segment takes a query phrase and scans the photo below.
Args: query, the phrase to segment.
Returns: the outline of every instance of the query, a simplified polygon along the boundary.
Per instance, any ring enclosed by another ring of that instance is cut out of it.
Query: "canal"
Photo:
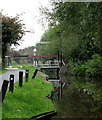
[[[57,82],[53,82],[54,86],[54,88],[56,88],[53,93],[53,102],[57,112],[57,116],[54,118],[102,118],[102,80],[99,76],[99,78],[79,77],[76,77],[67,75],[60,75],[60,80],[61,78],[63,85],[62,83],[62,96],[59,96],[59,90],[58,85],[61,86],[61,85],[56,83]],[[51,76],[51,72],[46,71],[46,75],[47,74]],[[52,75],[54,76],[54,73],[57,73],[55,72],[54,71]]]

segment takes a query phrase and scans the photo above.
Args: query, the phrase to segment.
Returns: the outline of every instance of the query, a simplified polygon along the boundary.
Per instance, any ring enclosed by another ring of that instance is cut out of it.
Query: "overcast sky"
[[[43,34],[45,29],[44,29],[40,23],[38,23],[39,17],[40,19],[40,14],[39,9],[40,5],[44,6],[48,6],[49,5],[48,2],[49,4],[48,0],[1,0],[0,3],[0,11],[3,10],[3,15],[8,14],[10,16],[16,16],[16,14],[20,14],[22,13],[24,14],[20,17],[23,21],[23,23],[24,23],[27,30],[31,30],[35,32],[33,33],[26,33],[22,39],[24,40],[21,44],[17,49],[22,49],[29,46],[34,46],[39,40],[40,42],[40,39]]]

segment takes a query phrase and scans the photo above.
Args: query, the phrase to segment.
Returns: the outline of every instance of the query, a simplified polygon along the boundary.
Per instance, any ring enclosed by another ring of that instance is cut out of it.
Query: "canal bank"
[[[45,112],[49,112],[55,110],[55,109],[51,100],[46,97],[49,93],[50,94],[53,89],[53,85],[51,83],[45,82],[46,81],[42,78],[41,78],[39,73],[38,72],[36,76],[33,80],[32,77],[36,68],[29,68],[25,67],[24,69],[29,69],[29,78],[28,82],[25,82],[25,77],[23,81],[23,86],[21,87],[20,88],[17,81],[14,85],[14,93],[10,93],[7,89],[7,92],[4,101],[2,105],[2,118],[31,118],[33,116],[41,114]]]

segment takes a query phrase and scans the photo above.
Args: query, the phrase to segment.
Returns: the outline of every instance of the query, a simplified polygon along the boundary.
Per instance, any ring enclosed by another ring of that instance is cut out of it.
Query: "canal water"
[[[66,76],[66,78],[68,81],[68,83],[65,83],[65,84],[62,90],[62,98],[58,99],[57,94],[58,96],[58,91],[55,91],[53,100],[54,98],[54,103],[56,110],[58,114],[57,113],[57,118],[102,118],[102,80],[98,78],[94,78],[76,77]]]
[[[60,84],[57,84],[53,82],[54,86],[54,89],[56,86],[56,88],[53,93],[53,102],[57,112],[57,116],[53,118],[102,118],[102,79],[100,77],[98,78],[79,77],[75,77],[67,75],[60,75],[60,79],[62,80],[62,85]],[[59,88],[60,87],[60,92],[62,90],[62,95],[59,91]],[[61,90],[61,86],[62,88]]]

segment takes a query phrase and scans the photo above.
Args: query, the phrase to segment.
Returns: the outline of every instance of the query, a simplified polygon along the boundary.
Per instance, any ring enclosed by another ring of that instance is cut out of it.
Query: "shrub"
[[[100,54],[96,54],[91,57],[93,58],[82,64],[80,61],[79,63],[79,61],[75,63],[70,60],[68,65],[69,65],[70,70],[71,74],[71,75],[86,76],[94,76],[94,77],[98,76],[102,76],[102,56],[98,55]]]
[[[87,61],[87,63],[85,63],[86,69],[86,74],[85,72],[86,76],[93,76],[95,76],[93,77],[98,76],[102,76],[102,57],[98,54],[96,54],[92,56],[92,59]]]

